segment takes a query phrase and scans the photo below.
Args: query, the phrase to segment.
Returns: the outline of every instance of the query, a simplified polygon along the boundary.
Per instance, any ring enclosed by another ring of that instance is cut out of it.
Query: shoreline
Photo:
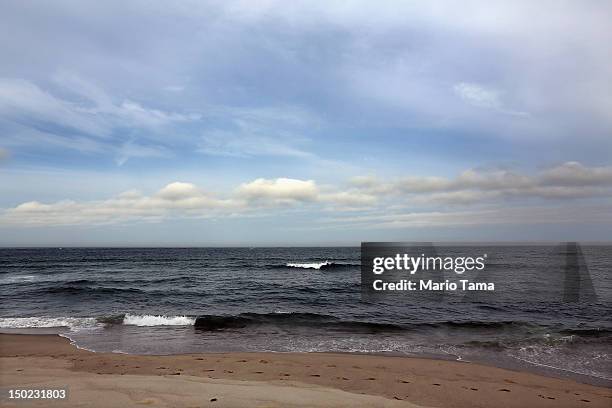
[[[294,351],[288,351],[266,350],[261,353],[284,354],[325,354],[354,355],[358,356],[367,355],[402,358],[449,361],[453,361],[461,363],[468,363],[490,367],[494,367],[512,371],[529,373],[559,379],[565,379],[599,387],[612,388],[612,378],[583,373],[559,367],[517,358],[514,360],[510,358],[493,358],[489,355],[485,356],[473,353],[467,356],[459,354],[447,353],[404,353],[392,351],[304,351],[300,350]],[[94,353],[106,353],[132,355],[171,356],[190,354],[201,354],[253,353],[255,351],[245,350],[225,350],[205,351],[195,350],[161,353],[144,353],[125,351],[120,349],[106,350],[97,350],[83,345],[68,332],[57,327],[39,328],[0,328],[0,335],[5,334],[35,335],[46,334],[54,334],[69,340],[74,347]]]
[[[345,353],[210,353],[163,355],[141,355],[91,352],[74,346],[67,338],[54,334],[0,334],[0,355],[2,363],[2,387],[28,387],[64,381],[70,389],[71,400],[53,403],[56,407],[77,404],[89,395],[99,393],[110,383],[117,382],[116,406],[125,406],[125,398],[137,394],[142,398],[128,403],[141,403],[152,406],[191,406],[195,397],[204,407],[212,402],[201,398],[202,393],[217,393],[216,406],[244,406],[249,399],[279,406],[346,406],[349,397],[352,406],[416,406],[457,407],[487,406],[493,401],[500,407],[563,407],[568,406],[609,407],[612,402],[612,389],[558,378],[488,366],[476,363],[422,358]]]
[[[529,373],[551,378],[564,379],[594,386],[608,388],[612,388],[612,379],[585,374],[566,369],[523,360],[517,360],[513,363],[509,360],[497,360],[493,362],[489,359],[482,358],[476,359],[465,359],[458,354],[449,354],[419,353],[407,354],[399,352],[388,352],[384,351],[372,352],[348,351],[315,351],[311,352],[299,351],[266,351],[260,353],[285,354],[325,354],[340,355],[373,356],[431,360],[452,361],[460,363],[468,363],[490,367],[499,368],[512,371]],[[204,354],[253,353],[250,351],[230,351],[196,352],[157,354],[145,354],[133,353],[117,350],[112,353],[132,355],[145,355],[164,356]],[[56,334],[69,340],[74,347],[94,353],[105,353],[101,351],[97,351],[80,345],[67,333],[58,331],[53,328],[48,332],[40,332],[44,334]],[[11,332],[0,330],[0,334],[39,334],[27,329],[18,329]]]

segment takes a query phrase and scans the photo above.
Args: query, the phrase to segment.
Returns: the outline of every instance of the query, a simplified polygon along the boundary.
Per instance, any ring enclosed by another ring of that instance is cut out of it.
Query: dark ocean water
[[[52,330],[68,337],[80,347],[96,351],[159,354],[238,351],[381,352],[484,362],[504,367],[519,368],[609,385],[612,378],[612,274],[612,246],[583,246],[584,260],[588,265],[590,296],[569,302],[563,296],[565,276],[543,273],[544,263],[538,264],[539,251],[525,247],[507,248],[488,265],[487,272],[496,285],[495,293],[477,293],[436,297],[403,294],[367,301],[360,299],[360,248],[92,248],[0,249],[0,331]],[[473,248],[473,253],[481,253],[487,249]]]

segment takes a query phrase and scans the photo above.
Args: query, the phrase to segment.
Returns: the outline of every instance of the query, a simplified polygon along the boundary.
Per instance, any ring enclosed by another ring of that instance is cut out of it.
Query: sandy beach
[[[78,349],[66,339],[55,335],[1,334],[0,338],[2,402],[3,406],[75,406],[98,407],[147,406],[156,407],[200,407],[205,406],[228,407],[256,406],[263,407],[334,407],[338,406],[389,407],[487,407],[493,404],[498,407],[609,407],[612,403],[612,390],[565,380],[468,363],[424,359],[367,355],[312,353],[238,353],[155,356],[97,353]],[[68,388],[68,399],[61,401],[8,401],[6,390],[10,388]]]

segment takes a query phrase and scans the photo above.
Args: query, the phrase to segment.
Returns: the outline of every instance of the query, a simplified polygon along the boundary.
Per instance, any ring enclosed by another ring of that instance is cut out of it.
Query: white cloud
[[[612,217],[612,211],[609,206],[548,206],[544,207],[532,206],[528,207],[521,206],[517,207],[487,208],[474,211],[428,211],[398,212],[370,215],[362,215],[346,217],[327,218],[320,220],[325,224],[325,228],[348,227],[370,229],[390,229],[443,227],[497,225],[575,224],[586,223],[592,224],[611,223]]]
[[[473,169],[469,169],[461,173],[453,183],[452,188],[476,188],[486,190],[498,190],[530,187],[534,185],[534,181],[530,177],[522,175],[506,170],[495,170],[481,171]]]
[[[449,205],[456,206],[472,204],[483,202],[489,202],[493,199],[500,197],[502,194],[497,191],[460,190],[460,191],[435,192],[430,194],[418,195],[408,198],[411,203],[430,206],[441,205]]]
[[[291,140],[286,140],[258,135],[247,132],[246,134],[240,131],[235,132],[218,130],[213,130],[204,134],[201,138],[197,151],[204,154],[212,155],[241,157],[264,156],[289,156],[305,158],[313,157],[313,155],[291,144]]]
[[[471,83],[460,82],[460,83],[454,85],[453,88],[454,92],[463,100],[473,106],[494,110],[498,112],[518,116],[528,116],[527,112],[518,111],[507,108],[503,103],[499,91],[482,85]]]
[[[116,162],[120,165],[131,157],[161,157],[170,155],[167,149],[162,146],[131,141],[127,142],[113,140],[113,133],[120,129],[143,130],[150,134],[161,129],[167,125],[198,120],[201,116],[194,114],[182,114],[144,107],[139,103],[129,100],[115,102],[104,90],[76,76],[65,74],[56,76],[56,81],[64,95],[60,97],[41,88],[33,82],[14,78],[0,78],[0,118],[12,122],[12,128],[4,131],[15,146],[48,144],[90,153],[110,152],[116,154]],[[64,94],[75,95],[75,99],[68,99]],[[40,129],[40,124],[44,125],[44,131]]]
[[[405,192],[412,192],[414,193],[446,190],[452,187],[452,182],[447,179],[439,177],[408,177],[400,179],[392,188],[397,188]]]
[[[139,103],[122,97],[121,102],[117,101],[103,89],[95,84],[84,79],[73,73],[61,71],[54,75],[54,80],[62,91],[81,97],[79,103],[71,102],[77,112],[94,114],[101,119],[109,122],[115,126],[137,126],[149,128],[155,128],[172,123],[198,120],[201,116],[197,114],[184,114],[173,112],[168,112],[143,106]]]
[[[592,167],[587,167],[578,162],[571,161],[547,170],[542,173],[542,180],[548,184],[563,185],[612,185],[612,166]]]
[[[136,125],[154,128],[175,122],[193,121],[201,118],[200,114],[182,114],[171,112],[165,112],[160,110],[142,107],[142,105],[136,102],[128,100],[124,100],[121,104],[108,112],[116,114],[118,118],[122,118],[131,123]]]
[[[58,225],[118,223],[130,221],[153,221],[175,217],[199,218],[229,216],[248,216],[260,211],[277,206],[298,206],[304,204],[330,204],[348,206],[373,205],[376,201],[374,196],[354,191],[344,191],[322,194],[313,180],[301,180],[285,178],[269,179],[260,178],[240,185],[232,194],[224,198],[202,189],[192,183],[182,182],[171,182],[152,195],[144,195],[138,190],[129,190],[107,200],[84,201],[64,200],[49,204],[36,201],[26,202],[0,212],[0,225]]]
[[[301,180],[285,178],[269,179],[260,178],[251,182],[243,184],[237,188],[238,194],[248,200],[272,200],[276,202],[293,202],[300,201],[304,202],[313,201],[317,199],[319,192],[318,188],[313,180]]]
[[[503,197],[520,198],[539,198],[562,199],[611,196],[612,192],[608,187],[612,184],[612,167],[588,167],[576,162],[567,162],[562,165],[546,170],[534,175],[525,175],[507,170],[485,170],[469,169],[462,172],[454,179],[438,177],[409,177],[388,181],[382,181],[371,177],[354,181],[355,186],[362,191],[383,196],[405,196],[417,203],[464,204],[485,201]]]
[[[167,185],[156,193],[150,196],[143,195],[137,191],[132,190],[120,194],[116,197],[106,200],[89,201],[79,202],[72,200],[65,200],[47,204],[36,201],[25,202],[11,209],[5,210],[0,217],[0,224],[15,225],[57,225],[98,224],[118,223],[133,221],[157,221],[162,219],[176,216],[181,217],[212,217],[232,211],[242,205],[238,202],[217,198],[202,191],[190,183],[175,182]]]
[[[191,183],[178,182],[174,182],[167,185],[158,192],[157,196],[161,198],[173,201],[200,196],[202,193],[195,185]]]
[[[78,105],[56,97],[49,93],[44,91],[32,82],[20,79],[8,78],[0,78],[0,115],[5,119],[11,119],[18,123],[30,120],[37,122],[47,122],[63,128],[76,130],[88,134],[99,136],[108,136],[111,128],[107,122],[101,120],[90,112],[80,110]]]
[[[453,86],[455,93],[464,100],[473,105],[480,107],[498,109],[501,105],[498,92],[494,90],[485,88],[484,86],[470,83],[461,82]]]
[[[52,149],[63,150],[72,150],[83,154],[90,155],[109,154],[113,156],[117,165],[121,166],[131,158],[135,157],[139,158],[148,157],[168,158],[173,156],[173,152],[164,146],[157,144],[142,144],[132,140],[123,143],[117,142],[113,142],[104,138],[95,138],[67,133],[66,135],[33,129],[18,125],[8,131],[3,141],[6,145],[17,149],[34,146],[38,148],[44,148],[47,153]]]
[[[596,200],[603,207],[612,198],[611,167],[587,167],[575,162],[568,163],[528,176],[505,170],[467,170],[454,179],[434,177],[416,177],[382,182],[372,177],[352,179],[349,188],[327,185],[319,186],[315,181],[287,178],[257,179],[241,184],[226,194],[215,194],[190,183],[178,181],[168,184],[153,194],[147,195],[137,190],[129,190],[109,199],[89,201],[64,200],[53,203],[30,201],[0,211],[0,225],[52,225],[118,223],[130,221],[155,221],[170,218],[196,218],[252,216],[269,214],[269,210],[283,208],[300,209],[312,212],[311,218],[324,213],[362,212],[359,216],[341,218],[344,223],[378,222],[390,227],[444,223],[494,223],[496,216],[513,215],[505,221],[520,222],[519,215],[512,210],[513,206],[533,205],[546,199],[550,208],[563,207],[566,215],[573,208],[582,208],[581,199],[592,203]],[[418,216],[397,211],[408,208],[420,210],[414,213],[428,216],[417,220]],[[534,219],[533,214],[525,214],[524,222]],[[461,207],[471,209],[462,212]]]
[[[121,145],[117,148],[114,148],[116,156],[115,162],[120,166],[124,164],[132,157],[154,157],[165,158],[170,157],[174,154],[165,147],[157,145],[144,145],[135,143],[130,141]]]
[[[313,154],[304,149],[304,145],[308,143],[309,139],[301,136],[305,131],[315,128],[320,125],[320,119],[309,112],[299,108],[290,106],[250,108],[230,107],[211,109],[207,116],[212,119],[226,121],[225,126],[221,128],[214,128],[203,132],[199,141],[198,152],[210,155],[233,156],[237,157],[266,156],[286,156],[302,158],[316,158]]]
[[[332,193],[321,194],[319,198],[320,202],[328,202],[337,206],[339,206],[338,208],[347,210],[352,209],[356,210],[375,205],[378,203],[378,197],[375,195],[357,191],[353,191],[343,191]]]

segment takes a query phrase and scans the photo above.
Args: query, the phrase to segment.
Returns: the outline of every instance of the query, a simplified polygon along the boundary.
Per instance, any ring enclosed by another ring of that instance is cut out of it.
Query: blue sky
[[[0,245],[265,245],[356,244],[365,240],[609,240],[612,221],[612,44],[612,6],[604,1],[396,2],[181,1],[172,3],[144,1],[100,2],[60,1],[49,3],[6,1],[0,10]]]

